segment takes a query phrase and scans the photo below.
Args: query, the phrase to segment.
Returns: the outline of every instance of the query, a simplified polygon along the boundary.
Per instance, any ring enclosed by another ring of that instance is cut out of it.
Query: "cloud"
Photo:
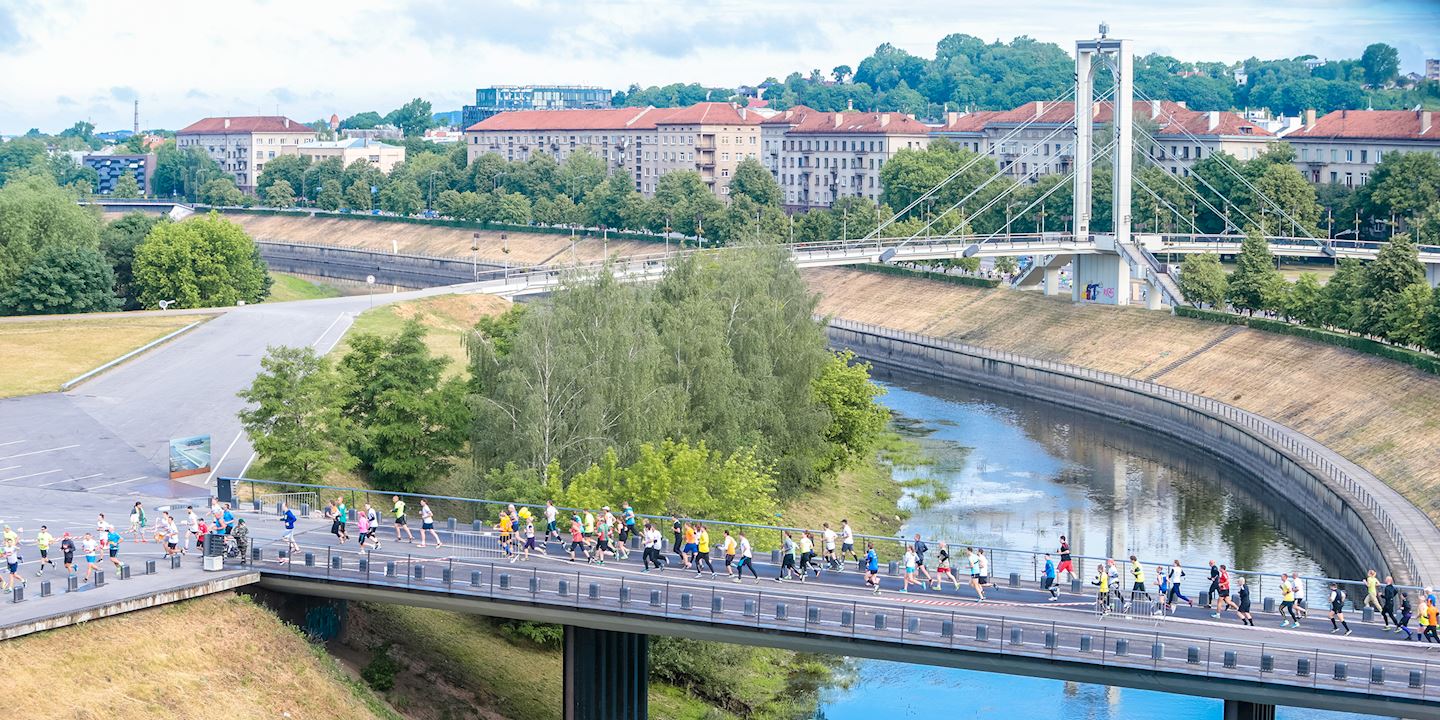
[[[269,97],[273,98],[281,103],[292,103],[298,100],[299,96],[288,88],[282,87],[278,87],[270,90],[267,94]]]
[[[24,48],[28,41],[28,37],[20,28],[18,17],[22,8],[17,5],[0,5],[0,53],[17,53]]]
[[[109,89],[110,97],[118,101],[125,102],[132,102],[139,97],[138,93],[134,88],[126,86],[116,86]]]
[[[62,95],[57,97],[55,101],[57,105],[64,107],[74,106],[78,104],[78,102],[69,96]]]
[[[208,100],[214,98],[211,94],[195,88],[192,88],[185,93],[185,99],[202,100]]]

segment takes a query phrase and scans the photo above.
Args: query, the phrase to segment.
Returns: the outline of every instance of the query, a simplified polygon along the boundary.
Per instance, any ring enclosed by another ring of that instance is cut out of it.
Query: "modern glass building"
[[[495,86],[477,89],[475,105],[465,105],[462,112],[462,129],[499,113],[517,110],[546,110],[610,108],[613,91],[604,88],[585,86],[532,86]]]

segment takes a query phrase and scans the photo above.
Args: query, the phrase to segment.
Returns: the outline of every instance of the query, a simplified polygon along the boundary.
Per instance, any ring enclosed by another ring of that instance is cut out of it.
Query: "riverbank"
[[[1139,308],[1081,305],[1035,293],[980,289],[838,269],[805,270],[809,286],[821,295],[818,313],[1086,367],[1155,382],[1219,400],[1268,417],[1308,435],[1382,478],[1435,521],[1440,521],[1440,497],[1432,491],[1440,477],[1435,451],[1440,443],[1440,379],[1395,362],[1298,338],[1180,318]]]

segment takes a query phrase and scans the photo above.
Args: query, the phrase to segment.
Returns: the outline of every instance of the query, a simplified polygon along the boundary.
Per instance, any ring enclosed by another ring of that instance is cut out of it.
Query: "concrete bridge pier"
[[[1072,277],[1072,299],[1076,302],[1084,301],[1116,305],[1129,305],[1131,290],[1130,268],[1123,258],[1116,254],[1078,255],[1074,259]]]
[[[1275,720],[1276,714],[1274,705],[1226,699],[1224,703],[1223,720]]]
[[[1428,282],[1432,288],[1440,287],[1440,264],[1432,263],[1424,265]]]
[[[564,629],[563,678],[563,720],[645,720],[648,716],[648,636],[641,634],[599,630],[567,625]]]

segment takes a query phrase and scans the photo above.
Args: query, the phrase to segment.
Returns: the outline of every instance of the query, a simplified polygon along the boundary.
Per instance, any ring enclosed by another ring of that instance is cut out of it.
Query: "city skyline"
[[[1003,16],[922,0],[904,16],[878,12],[857,0],[779,5],[737,0],[720,3],[654,3],[626,0],[575,7],[541,0],[494,2],[478,15],[461,6],[421,0],[400,4],[363,0],[340,6],[283,5],[267,0],[248,0],[215,7],[164,3],[138,28],[134,11],[102,3],[8,0],[0,6],[0,72],[11,79],[6,97],[0,98],[0,133],[17,134],[33,127],[54,133],[78,120],[90,120],[101,130],[130,128],[133,100],[141,100],[141,126],[174,129],[211,115],[283,114],[303,121],[370,110],[386,111],[417,95],[431,101],[436,111],[453,110],[473,100],[474,88],[491,84],[574,83],[619,88],[687,82],[729,87],[842,64],[854,66],[883,41],[928,58],[941,36],[968,33],[989,42],[1025,35],[1069,49],[1075,39],[1093,34],[1099,21],[1109,22],[1114,35],[1136,39],[1136,53],[1161,53],[1188,61],[1283,57],[1308,54],[1332,58],[1357,57],[1370,42],[1387,42],[1399,49],[1402,72],[1422,71],[1425,58],[1440,56],[1440,4],[1415,1],[1394,3],[1380,13],[1356,0],[1281,1],[1256,9],[1236,0],[1220,0],[1201,8],[1154,8],[1143,2],[1058,4],[1039,0],[1016,0]],[[104,48],[116,62],[100,62],[75,47]]]

